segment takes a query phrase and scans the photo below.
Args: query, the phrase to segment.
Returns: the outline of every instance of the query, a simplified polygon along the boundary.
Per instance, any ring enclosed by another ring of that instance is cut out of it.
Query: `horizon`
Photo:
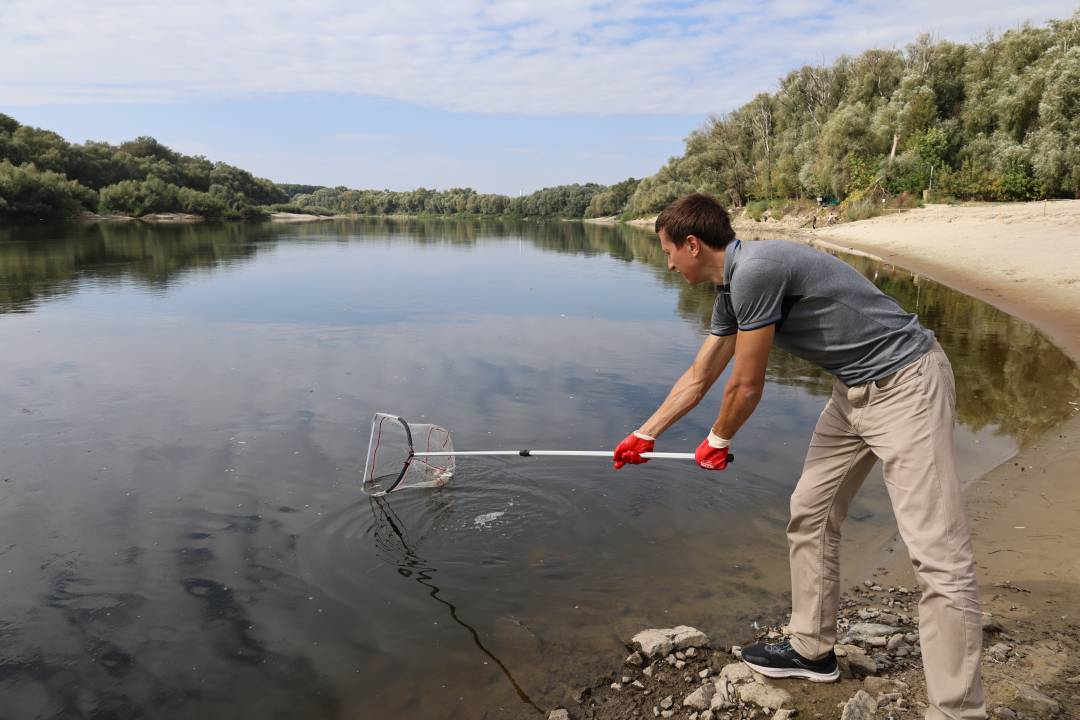
[[[241,3],[130,8],[115,0],[43,12],[41,4],[14,0],[0,33],[9,57],[0,73],[0,91],[8,100],[0,110],[21,123],[52,130],[74,144],[90,140],[117,143],[147,135],[180,152],[232,164],[279,183],[401,190],[461,187],[513,196],[549,186],[647,177],[684,150],[683,139],[710,116],[735,109],[759,93],[775,91],[779,78],[803,65],[821,65],[874,48],[899,50],[925,32],[952,42],[976,42],[987,33],[1069,17],[1076,10],[1066,2],[963,4],[943,10],[927,1],[898,8],[884,3],[813,5],[796,0],[762,3],[750,13],[729,2],[628,2],[617,6],[568,0],[536,10],[525,4],[466,0],[433,6],[353,8],[330,1],[302,7],[271,3],[249,11]]]

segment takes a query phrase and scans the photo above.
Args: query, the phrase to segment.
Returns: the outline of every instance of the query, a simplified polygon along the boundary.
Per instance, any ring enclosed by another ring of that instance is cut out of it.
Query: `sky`
[[[70,141],[103,140],[115,143],[146,134],[177,150],[235,164],[274,181],[394,189],[465,187],[514,195],[557,184],[592,181],[606,183],[653,174],[668,158],[683,153],[683,139],[710,116],[734,109],[760,92],[773,92],[787,71],[871,48],[902,48],[922,33],[957,42],[976,42],[991,32],[1073,15],[1076,0],[905,2],[829,0],[668,0],[503,0],[336,0],[282,1],[0,0],[0,111],[23,123],[54,130]]]

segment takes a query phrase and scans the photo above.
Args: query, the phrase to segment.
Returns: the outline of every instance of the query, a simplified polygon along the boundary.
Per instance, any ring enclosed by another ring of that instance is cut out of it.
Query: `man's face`
[[[659,236],[661,246],[666,256],[668,269],[677,271],[682,274],[688,283],[693,284],[701,282],[700,242],[695,236],[689,236],[681,247],[672,242],[665,229],[660,229]]]

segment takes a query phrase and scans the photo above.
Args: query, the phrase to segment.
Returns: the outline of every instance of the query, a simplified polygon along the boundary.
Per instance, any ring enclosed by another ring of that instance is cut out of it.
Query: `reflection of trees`
[[[279,239],[346,243],[409,242],[424,245],[472,246],[483,241],[519,240],[549,251],[579,255],[601,255],[650,268],[660,283],[677,290],[678,315],[701,329],[707,329],[715,294],[711,286],[688,286],[678,275],[667,271],[663,254],[653,232],[631,226],[552,222],[542,223],[510,219],[460,221],[436,218],[364,218],[331,220],[301,224],[244,224],[161,226],[103,224],[57,228],[21,227],[0,228],[0,312],[25,311],[38,299],[72,292],[80,280],[129,278],[156,287],[165,287],[178,275],[196,268],[213,268],[231,261],[251,259],[259,247],[272,247]],[[1031,326],[984,303],[912,274],[859,257],[841,256],[935,332],[953,362],[958,384],[958,418],[973,430],[997,425],[1022,442],[1028,442],[1070,414],[1067,400],[1080,395],[1080,376],[1075,365]],[[828,394],[830,384],[826,372],[777,349],[770,358],[769,381],[800,386],[815,394]]]
[[[17,227],[0,227],[0,313],[26,311],[39,300],[73,292],[81,281],[92,279],[97,282],[132,279],[153,287],[165,288],[180,274],[197,268],[211,268],[232,260],[252,257],[255,251],[253,227],[241,224],[162,226],[96,224],[87,226]]]

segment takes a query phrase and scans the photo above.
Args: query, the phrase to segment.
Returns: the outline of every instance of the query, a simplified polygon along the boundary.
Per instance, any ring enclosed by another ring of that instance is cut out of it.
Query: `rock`
[[[1017,720],[1018,716],[1014,711],[1007,707],[1003,706],[999,706],[993,710],[993,716],[1002,720]]]
[[[727,681],[736,684],[743,682],[754,680],[754,672],[747,666],[743,662],[727,664],[721,669],[718,681]]]
[[[660,713],[661,717],[665,718],[669,718],[674,716],[676,711],[672,710],[665,710]]]
[[[904,658],[910,656],[910,650],[905,646],[901,646],[893,651],[894,656],[897,658]]]
[[[616,682],[612,682],[609,686],[611,690],[618,691],[622,690],[622,684]]]
[[[681,660],[686,660],[686,654],[680,651],[675,653],[676,659]]]
[[[865,640],[866,644],[871,647],[875,647],[879,648],[887,646],[888,639],[885,637],[870,637]]]
[[[723,681],[717,680],[714,684],[714,694],[710,701],[710,709],[714,711],[726,710],[734,706],[736,699],[736,695],[735,686],[727,680]]]
[[[736,645],[731,646],[731,655],[740,660],[742,656],[742,646]]]
[[[836,648],[841,674],[857,679],[869,675],[875,675],[878,671],[877,663],[860,648],[853,645],[838,645]]]
[[[793,709],[789,709],[785,708],[783,709],[777,710],[773,716],[773,720],[793,720],[795,716],[796,711]]]
[[[905,643],[904,635],[900,633],[896,633],[889,637],[886,647],[889,651],[895,650]]]
[[[851,640],[864,641],[877,637],[886,637],[895,633],[899,629],[893,626],[876,623],[858,623],[848,628],[845,634],[844,645]]]
[[[674,699],[672,695],[668,695],[660,701],[660,707],[665,710],[671,708],[674,703]]]
[[[1065,682],[1069,684],[1080,684],[1080,675],[1076,675],[1078,676],[1073,676],[1066,679]]]
[[[692,708],[696,710],[704,710],[709,708],[712,698],[715,693],[715,686],[710,683],[706,683],[699,688],[688,695],[683,701],[683,706]]]
[[[1037,718],[1050,718],[1056,716],[1060,711],[1060,703],[1030,686],[1021,686],[1017,692],[1013,705],[1019,709],[1032,714]]]
[[[676,669],[683,669],[687,663],[683,660],[677,660],[676,659],[675,664]]]
[[[711,672],[710,668],[705,668],[698,673],[698,677],[702,679],[706,679],[710,676]]]
[[[698,652],[697,648],[693,647],[689,647],[685,652],[685,657],[692,658],[697,656]]]
[[[987,650],[987,654],[993,659],[998,662],[1004,662],[1012,650],[1011,646],[1005,643],[996,643]]]
[[[625,659],[624,664],[629,666],[640,667],[644,665],[645,659],[641,652],[637,651],[632,653]]]
[[[890,692],[894,690],[896,686],[894,682],[887,678],[869,676],[864,679],[862,684],[864,689],[869,693],[873,695]]]
[[[630,684],[634,687],[638,689],[644,689],[645,685],[639,680],[635,680]]]
[[[706,710],[699,714],[699,720],[714,720],[714,713],[710,710]]]
[[[555,709],[550,712],[548,716],[548,720],[570,720],[568,711],[565,709]]]
[[[907,633],[903,636],[906,642],[913,644],[919,641],[919,635],[916,633]]]
[[[896,626],[902,624],[902,619],[897,615],[891,613],[883,612],[878,615],[877,620],[880,624],[892,625]]]
[[[840,720],[872,720],[877,710],[877,702],[864,690],[859,690],[844,706]]]
[[[683,650],[690,647],[707,647],[709,642],[706,635],[700,631],[692,627],[680,625],[674,628],[666,629],[647,629],[636,634],[632,639],[632,643],[637,646],[644,655],[651,658],[667,655],[674,650]]]
[[[1004,627],[1000,621],[1000,620],[990,615],[983,615],[982,620],[982,629],[984,632],[994,634],[1004,632]]]
[[[654,670],[652,666],[651,666],[644,668],[642,672],[646,677],[651,677],[653,674]]]
[[[621,679],[621,683],[625,685],[625,684],[629,684],[631,682],[631,678],[628,676],[622,676]]]
[[[736,691],[740,700],[746,703],[751,703],[763,708],[772,709],[779,709],[785,705],[789,705],[793,702],[792,697],[787,691],[767,684],[754,682],[737,686]]]

